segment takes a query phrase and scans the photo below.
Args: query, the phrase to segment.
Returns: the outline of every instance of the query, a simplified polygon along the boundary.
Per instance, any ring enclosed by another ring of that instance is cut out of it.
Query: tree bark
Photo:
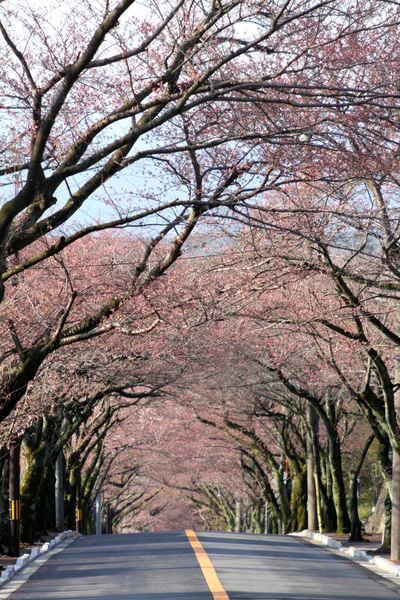
[[[308,530],[315,531],[318,529],[317,511],[317,505],[314,472],[315,474],[315,462],[314,451],[313,434],[315,435],[318,423],[318,417],[312,406],[308,403],[307,408],[307,421],[308,425],[307,436],[307,526]]]
[[[63,454],[64,453],[60,452],[56,460],[55,471],[56,478],[55,491],[55,507],[56,527],[57,531],[64,531],[64,459]]]
[[[326,531],[337,531],[337,517],[333,497],[333,493],[332,476],[328,456],[325,452],[320,462],[319,470],[317,470],[317,475],[319,483],[319,492],[321,507],[323,518],[323,525]],[[323,477],[325,482],[323,484]]]
[[[112,512],[112,508],[110,503],[107,503],[107,510],[106,529],[106,534],[112,534],[113,532],[113,525]]]
[[[393,447],[392,470],[392,496],[391,537],[391,560],[396,561],[400,560],[400,456]],[[394,396],[394,400],[396,415],[400,412],[400,389],[398,388]],[[400,358],[397,358],[396,362],[395,377],[395,381],[397,385],[400,385]]]
[[[337,518],[337,534],[340,535],[345,533],[349,533],[351,529],[351,525],[347,507],[345,490],[341,460],[340,445],[338,438],[334,439],[329,438],[329,461],[332,475],[333,497]]]
[[[349,499],[351,523],[351,533],[349,539],[352,542],[363,540],[361,529],[362,525],[358,511],[358,478],[368,451],[372,443],[375,438],[374,434],[371,434],[365,443],[360,459],[352,473],[350,479],[350,490]]]
[[[307,499],[307,468],[304,463],[303,469],[294,474],[291,494],[290,508],[291,512],[291,530],[292,532],[304,530],[307,526],[307,515],[306,511]]]
[[[351,532],[351,525],[348,512],[342,466],[341,446],[337,429],[334,425],[336,419],[334,399],[328,394],[326,399],[327,413],[330,425],[329,430],[327,427],[328,441],[328,451],[330,471],[332,478],[333,498],[337,519],[337,534],[340,535]]]
[[[25,456],[25,467],[21,481],[21,541],[33,544],[34,539],[37,534],[43,534],[47,529],[54,530],[55,525],[54,504],[54,463],[52,457],[52,450],[54,446],[56,433],[53,419],[43,415],[30,430],[26,431],[22,439],[22,445]]]
[[[389,552],[391,548],[391,527],[392,507],[389,490],[387,491],[386,498],[384,504],[384,520],[382,536],[382,543],[380,547],[376,552]]]
[[[9,542],[9,450],[6,446],[0,447],[0,552],[5,553],[4,546],[8,546]]]

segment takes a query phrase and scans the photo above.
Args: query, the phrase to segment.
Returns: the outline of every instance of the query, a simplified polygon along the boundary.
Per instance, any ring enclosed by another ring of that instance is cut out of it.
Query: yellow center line
[[[194,551],[200,567],[214,600],[229,600],[229,597],[225,591],[209,558],[207,554],[193,530],[184,530]]]

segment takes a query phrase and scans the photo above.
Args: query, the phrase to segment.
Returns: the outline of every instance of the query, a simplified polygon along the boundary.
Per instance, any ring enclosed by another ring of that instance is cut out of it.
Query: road
[[[102,536],[89,536],[77,540],[61,552],[53,556],[18,590],[9,596],[9,600],[66,600],[83,599],[116,600],[252,600],[391,600],[400,597],[400,587],[368,571],[346,559],[293,537],[207,532],[167,532]]]

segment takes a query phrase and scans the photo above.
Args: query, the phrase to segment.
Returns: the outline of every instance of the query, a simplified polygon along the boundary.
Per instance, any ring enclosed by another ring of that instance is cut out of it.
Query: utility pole
[[[55,488],[55,503],[56,523],[56,527],[57,531],[64,531],[64,461],[63,452],[61,451],[57,457],[55,465],[55,475],[56,479]]]
[[[269,533],[269,504],[267,500],[265,503],[265,520],[264,533],[267,534]]]
[[[240,500],[236,500],[235,513],[235,532],[240,532],[241,530],[241,505]]]
[[[392,458],[392,504],[391,527],[391,560],[396,561],[400,560],[400,456],[393,447]],[[396,357],[395,378],[395,383],[397,386],[394,396],[394,401],[396,417],[398,424],[400,419],[400,357]]]
[[[101,512],[102,505],[101,498],[101,494],[100,491],[96,497],[96,535],[101,535],[102,531]]]
[[[9,521],[10,525],[9,534],[9,555],[12,557],[19,557],[20,553],[20,457],[21,439],[19,438],[12,441],[10,447],[10,459],[9,482]]]
[[[76,487],[76,531],[81,534],[83,534],[83,516],[82,503],[81,480],[81,476],[80,469],[77,470]]]

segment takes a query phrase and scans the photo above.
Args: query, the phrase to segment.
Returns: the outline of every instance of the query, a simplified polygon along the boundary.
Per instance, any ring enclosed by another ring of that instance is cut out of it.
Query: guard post
[[[78,533],[83,534],[83,515],[82,505],[81,482],[81,477],[80,470],[78,470],[76,484],[76,530]]]

